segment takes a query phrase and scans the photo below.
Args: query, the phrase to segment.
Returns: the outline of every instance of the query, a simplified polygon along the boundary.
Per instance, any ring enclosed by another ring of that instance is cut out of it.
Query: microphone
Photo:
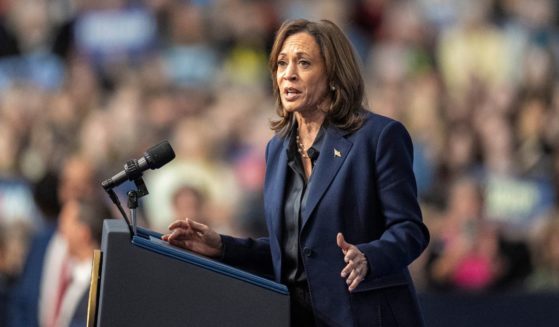
[[[318,160],[319,152],[312,147],[311,147],[307,150],[307,154],[311,161],[312,168],[315,165],[317,158]]]
[[[143,172],[148,169],[158,169],[175,158],[175,154],[171,146],[168,141],[164,141],[148,149],[142,158],[130,160],[124,165],[124,169],[112,177],[105,180],[100,184],[105,190],[109,190],[121,184],[127,180],[133,181],[141,177]]]

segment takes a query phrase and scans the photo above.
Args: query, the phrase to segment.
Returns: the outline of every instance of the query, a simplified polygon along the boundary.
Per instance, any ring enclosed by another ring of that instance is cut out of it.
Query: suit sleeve
[[[269,278],[273,277],[273,270],[272,261],[268,237],[255,239],[249,238],[237,238],[225,235],[222,235],[223,253],[222,261],[225,263],[239,268]]]
[[[371,277],[378,277],[401,271],[422,253],[429,241],[429,233],[422,221],[422,217],[417,198],[417,190],[415,178],[412,167],[413,159],[413,148],[410,136],[402,124],[393,121],[384,127],[379,137],[375,155],[376,167],[376,181],[381,212],[385,220],[385,230],[379,239],[368,243],[356,245],[366,256],[369,263]]]

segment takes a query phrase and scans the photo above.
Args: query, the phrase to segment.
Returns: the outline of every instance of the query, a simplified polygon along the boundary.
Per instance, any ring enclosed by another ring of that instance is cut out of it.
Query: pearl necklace
[[[303,158],[309,159],[309,157],[307,153],[304,149],[304,147],[300,139],[299,135],[297,135],[296,138],[296,140],[298,151]]]

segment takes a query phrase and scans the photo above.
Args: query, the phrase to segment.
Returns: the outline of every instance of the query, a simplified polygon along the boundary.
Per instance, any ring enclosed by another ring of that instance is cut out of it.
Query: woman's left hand
[[[368,272],[368,262],[364,254],[354,245],[346,242],[342,233],[338,233],[336,238],[337,244],[341,249],[344,255],[345,266],[341,273],[341,278],[347,278],[346,282],[349,286],[348,290],[351,292],[358,286],[361,281],[363,281]]]

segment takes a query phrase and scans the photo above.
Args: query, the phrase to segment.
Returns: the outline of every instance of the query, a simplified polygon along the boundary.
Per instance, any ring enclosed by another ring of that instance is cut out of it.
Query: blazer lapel
[[[352,143],[344,138],[345,132],[341,131],[333,126],[329,125],[326,129],[325,140],[311,177],[312,182],[308,191],[309,192],[307,202],[301,213],[302,221],[301,231],[303,229],[311,214],[338,172],[350,151]]]

